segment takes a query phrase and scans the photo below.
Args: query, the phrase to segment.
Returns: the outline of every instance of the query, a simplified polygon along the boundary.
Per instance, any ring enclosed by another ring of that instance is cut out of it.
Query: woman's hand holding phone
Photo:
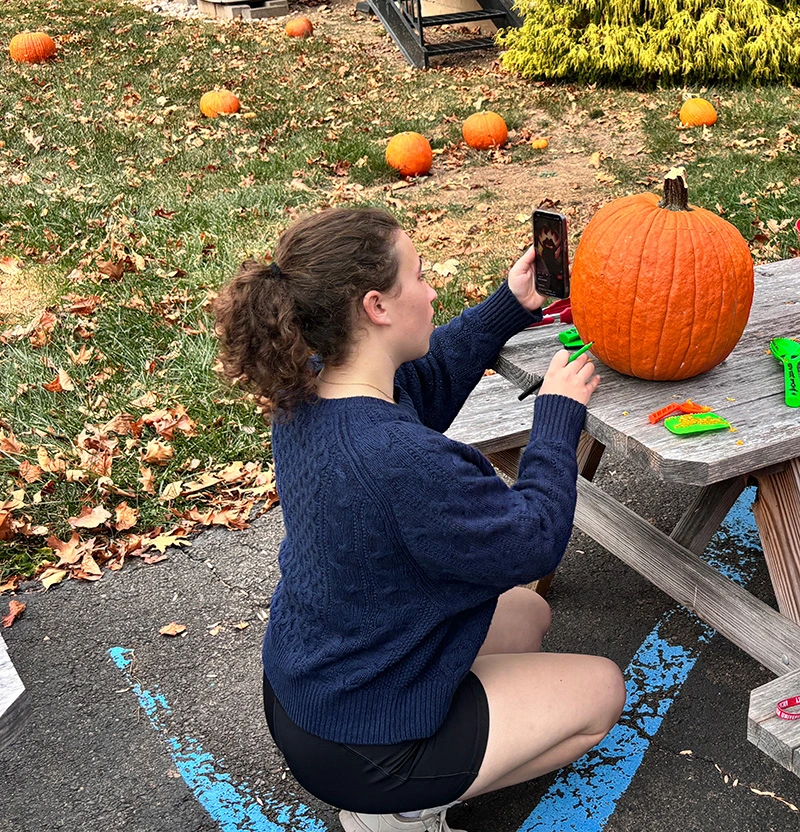
[[[557,352],[551,361],[540,390],[539,395],[552,394],[562,395],[587,405],[600,382],[600,377],[594,372],[595,368],[588,354],[577,356],[574,361],[570,362],[570,352],[564,349]]]
[[[531,246],[509,271],[508,284],[511,291],[523,307],[529,311],[534,311],[541,308],[547,298],[536,291],[535,282],[535,259],[536,255],[535,246]]]

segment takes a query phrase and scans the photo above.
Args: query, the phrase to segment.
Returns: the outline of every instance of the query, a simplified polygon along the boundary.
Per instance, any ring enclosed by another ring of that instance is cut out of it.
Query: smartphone
[[[562,299],[570,295],[567,221],[566,216],[560,213],[545,211],[536,209],[532,214],[533,239],[536,251],[535,266],[535,288],[539,294]]]

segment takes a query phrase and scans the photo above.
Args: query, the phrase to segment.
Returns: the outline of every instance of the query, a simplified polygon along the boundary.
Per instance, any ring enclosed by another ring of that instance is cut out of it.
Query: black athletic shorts
[[[292,722],[276,698],[268,680],[264,676],[264,708],[270,733],[296,779],[312,795],[338,808],[360,813],[379,814],[415,811],[448,804],[458,799],[475,780],[485,753],[489,727],[489,708],[484,690],[477,676],[470,671],[457,689],[444,722],[437,732],[429,738],[388,745],[345,744],[321,739],[307,732]]]

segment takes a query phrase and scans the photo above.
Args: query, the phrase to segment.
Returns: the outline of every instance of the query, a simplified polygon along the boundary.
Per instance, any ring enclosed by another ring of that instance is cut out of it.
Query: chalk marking
[[[295,806],[286,806],[273,797],[271,791],[256,798],[247,783],[235,784],[229,774],[217,770],[213,756],[204,751],[200,743],[193,738],[168,736],[161,716],[171,714],[171,708],[163,695],[146,690],[133,680],[129,672],[132,650],[115,646],[108,651],[113,661],[124,674],[155,730],[163,735],[177,769],[193,794],[223,832],[326,832],[327,826],[313,815],[310,809],[302,803]]]

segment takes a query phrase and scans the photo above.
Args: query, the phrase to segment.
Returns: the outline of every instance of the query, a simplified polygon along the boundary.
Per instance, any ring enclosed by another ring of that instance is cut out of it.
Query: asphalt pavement
[[[192,547],[168,550],[169,559],[149,567],[135,560],[94,584],[69,582],[44,592],[35,584],[24,585],[17,597],[28,605],[24,615],[2,634],[30,697],[30,714],[12,747],[0,756],[0,832],[106,832],[263,832],[339,830],[335,809],[314,799],[294,782],[267,733],[260,702],[260,645],[278,572],[277,551],[284,529],[278,507],[241,532],[213,529],[195,538]],[[607,654],[627,671],[630,706],[608,743],[572,768],[456,806],[447,816],[452,826],[474,832],[666,832],[670,830],[713,832],[787,832],[800,828],[800,781],[746,741],[749,691],[771,680],[773,675],[584,536],[576,532],[548,596],[555,615],[545,650]],[[607,452],[596,480],[663,530],[669,531],[692,495],[688,489],[663,496],[648,477]],[[746,507],[728,518],[726,529],[712,542],[711,554],[762,599],[775,605]],[[182,636],[166,637],[158,631],[173,621],[186,626]],[[2,613],[7,611],[9,595],[0,598]]]

